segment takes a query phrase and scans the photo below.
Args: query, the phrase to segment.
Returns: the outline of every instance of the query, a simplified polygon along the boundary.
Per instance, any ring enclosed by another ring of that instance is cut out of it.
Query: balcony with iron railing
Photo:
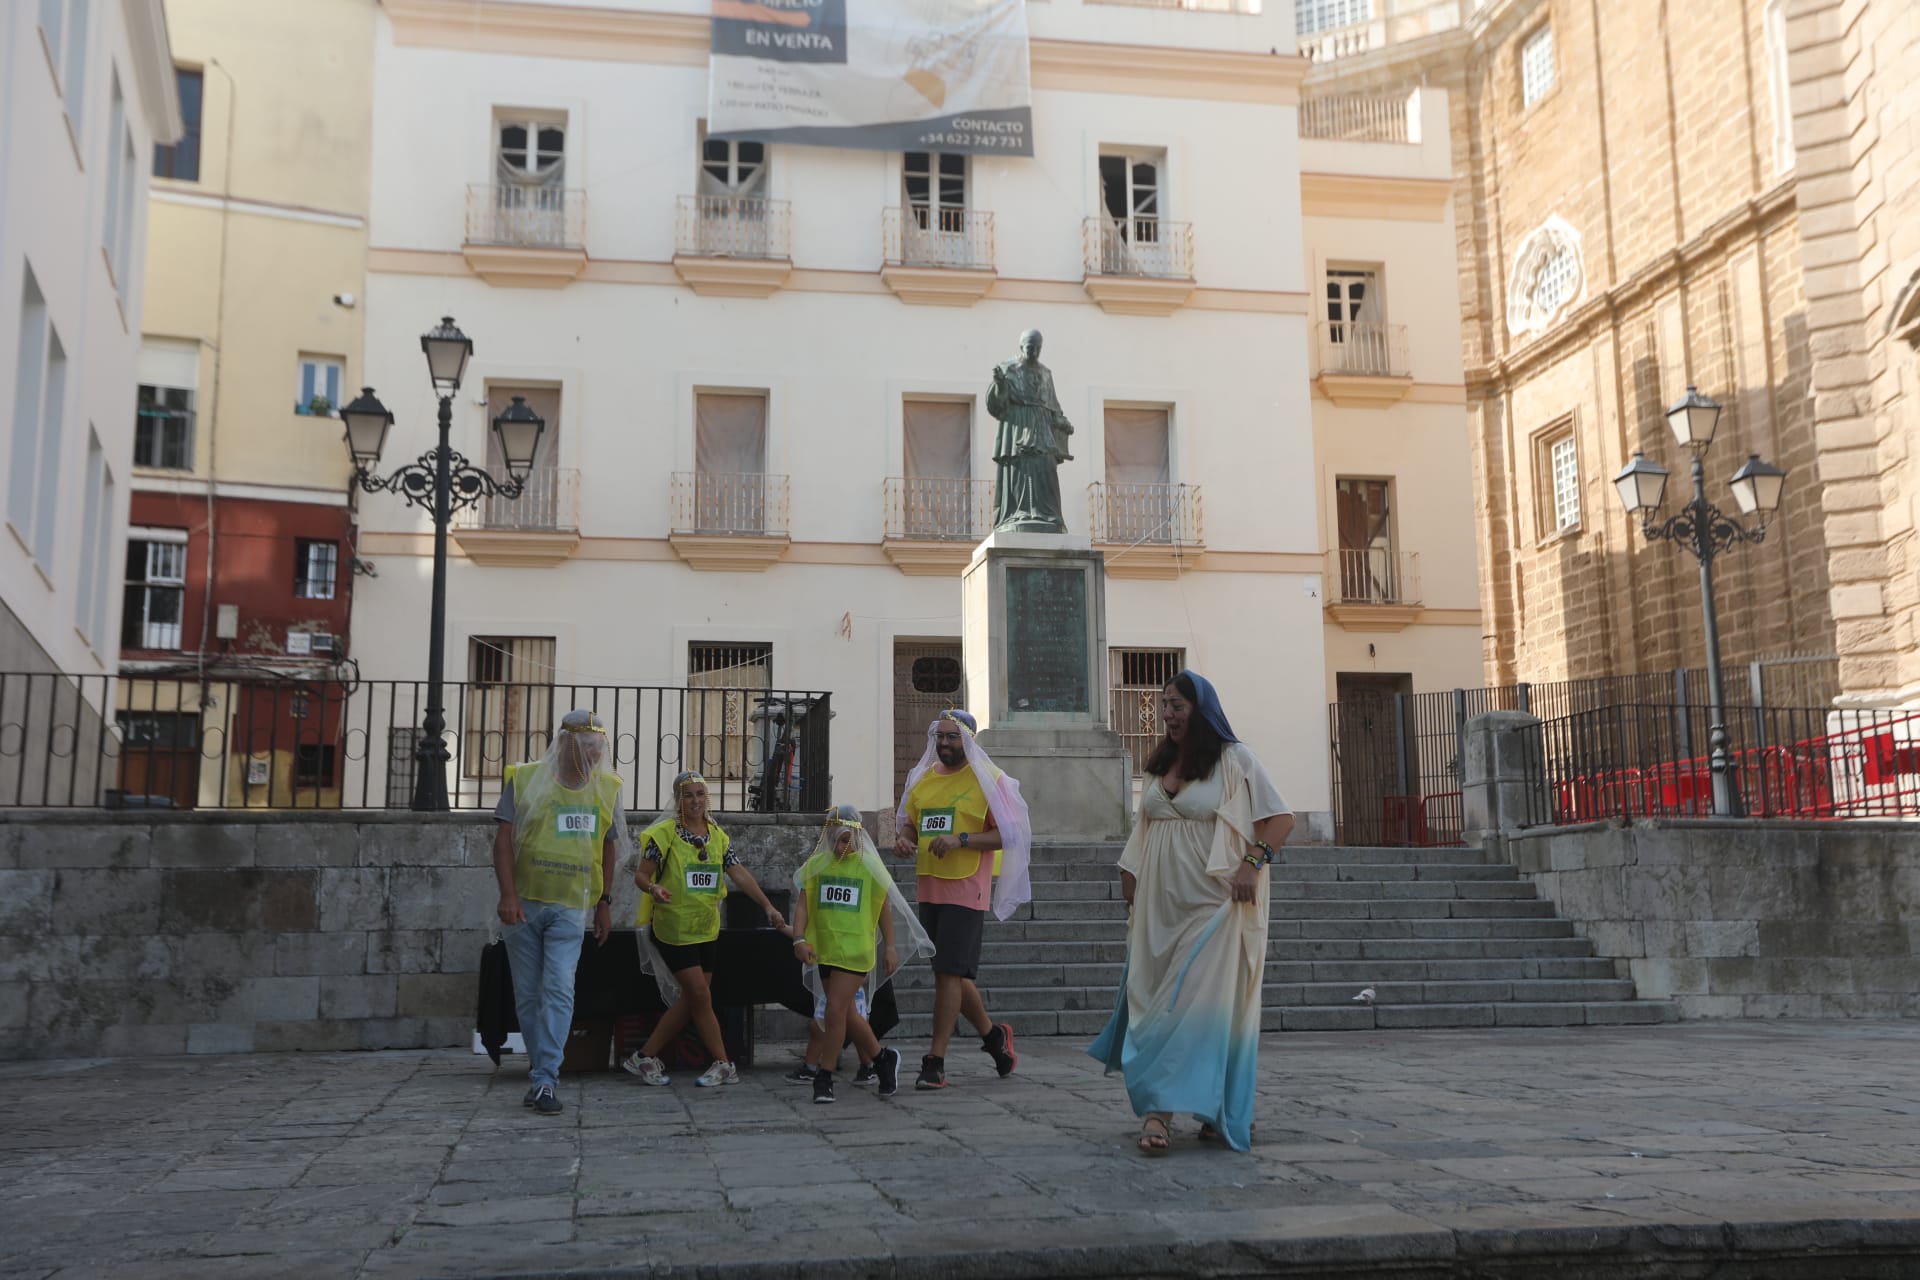
[[[1201,492],[1197,484],[1093,482],[1088,487],[1089,527],[1093,543],[1107,550],[1107,573],[1115,577],[1171,578],[1179,575],[1183,561],[1188,561],[1204,545]]]
[[[674,265],[682,280],[699,293],[716,296],[766,297],[783,286],[791,271],[791,206],[789,201],[730,195],[680,196],[677,203]]]
[[[1192,224],[1149,217],[1088,216],[1083,222],[1084,288],[1107,313],[1167,316],[1184,304],[1194,288],[1194,245]]]
[[[912,575],[955,576],[967,565],[975,545],[992,530],[992,485],[990,481],[959,478],[893,477],[884,480],[883,496],[885,515],[884,547],[890,559],[904,572]]]
[[[481,184],[468,186],[463,253],[470,267],[490,284],[527,287],[560,287],[577,277],[586,264],[584,229],[586,193],[580,188]]]
[[[1318,371],[1314,383],[1321,393],[1340,407],[1384,407],[1404,399],[1411,388],[1407,326],[1365,321],[1325,321],[1316,326]]]
[[[671,484],[671,543],[683,558],[699,569],[759,571],[778,560],[788,546],[789,478],[783,474],[700,472],[674,473]]]
[[[575,468],[536,468],[525,477],[520,497],[484,496],[473,504],[454,513],[451,535],[469,559],[478,564],[519,567],[544,567],[564,561],[579,544],[579,472]]]
[[[911,205],[885,209],[883,217],[883,279],[903,301],[915,304],[969,306],[987,293],[995,279],[994,219],[992,212]]]
[[[1418,553],[1397,551],[1383,547],[1334,549],[1326,552],[1325,599],[1327,612],[1346,629],[1357,631],[1398,631],[1418,617],[1422,602]]]

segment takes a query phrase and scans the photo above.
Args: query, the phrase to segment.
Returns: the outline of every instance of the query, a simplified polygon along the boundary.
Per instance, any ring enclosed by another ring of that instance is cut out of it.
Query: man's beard
[[[936,752],[939,763],[950,769],[957,768],[966,761],[964,749],[956,747],[952,748],[937,747]]]

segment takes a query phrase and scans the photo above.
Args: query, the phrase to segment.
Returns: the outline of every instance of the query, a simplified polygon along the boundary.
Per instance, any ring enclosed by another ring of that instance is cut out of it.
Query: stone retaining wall
[[[479,956],[494,920],[497,895],[491,859],[494,823],[486,814],[196,812],[175,814],[32,811],[0,815],[0,1057],[36,1057],[435,1047],[469,1042]],[[723,820],[748,867],[768,887],[783,887],[813,844],[818,819],[753,815]],[[615,888],[615,924],[631,922],[637,892],[629,882]]]
[[[1844,1017],[1920,1015],[1920,827],[1896,822],[1798,822],[1706,820],[1643,820],[1527,831],[1488,842],[1506,853],[1605,956],[1615,957],[1643,998],[1671,998],[1686,1017]]]

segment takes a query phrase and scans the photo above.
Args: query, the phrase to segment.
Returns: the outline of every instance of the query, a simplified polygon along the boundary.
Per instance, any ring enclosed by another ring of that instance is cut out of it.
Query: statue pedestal
[[[970,707],[979,724],[981,745],[1001,768],[1019,780],[1030,809],[1035,836],[1054,840],[1108,841],[1126,838],[1130,825],[1132,757],[1110,725],[1103,557],[1084,536],[996,532],[978,546],[963,577],[963,659]]]

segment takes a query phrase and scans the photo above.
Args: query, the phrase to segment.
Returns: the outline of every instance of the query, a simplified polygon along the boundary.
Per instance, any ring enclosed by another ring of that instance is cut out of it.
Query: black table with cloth
[[[791,939],[779,931],[764,927],[723,928],[719,936],[717,962],[712,982],[715,1011],[750,1010],[757,1005],[779,1005],[810,1019],[815,999],[802,980],[802,968]],[[596,944],[590,934],[584,942],[575,976],[574,1023],[665,1012],[654,978],[640,969],[637,930],[614,930],[604,944]],[[518,1030],[509,961],[503,944],[488,944],[481,959],[476,1027],[484,1047],[497,1064],[508,1034]],[[876,1036],[883,1036],[899,1022],[891,982],[876,993],[867,1019]]]

